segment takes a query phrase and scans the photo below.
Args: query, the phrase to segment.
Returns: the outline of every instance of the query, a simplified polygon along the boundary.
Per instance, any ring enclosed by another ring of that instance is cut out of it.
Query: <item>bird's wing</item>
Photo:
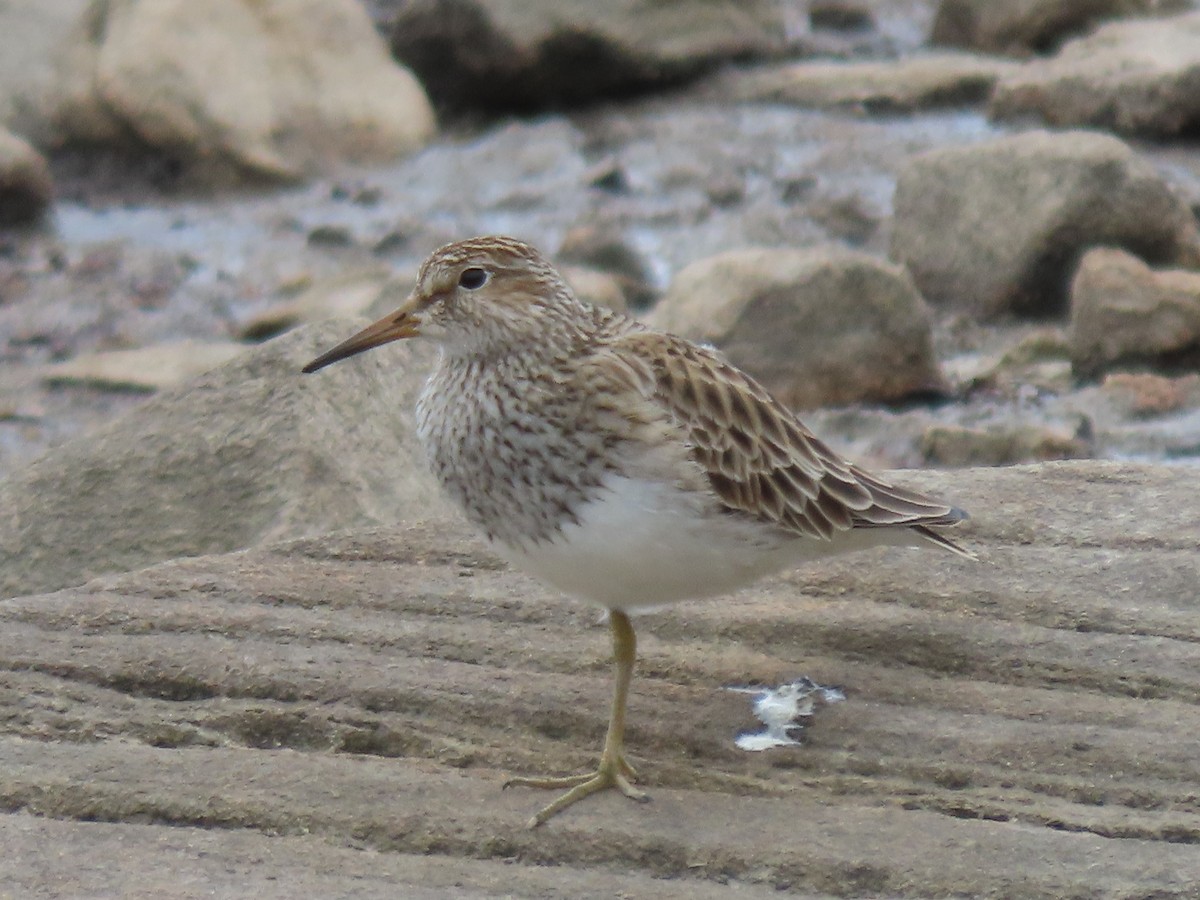
[[[913,491],[898,488],[839,457],[761,386],[714,351],[668,334],[647,330],[629,332],[610,344],[610,348],[632,370],[642,372],[641,389],[648,399],[662,407],[685,433],[693,459],[701,466],[720,501],[731,511],[747,514],[804,536],[830,540],[836,532],[857,528],[909,525],[946,548],[965,553],[952,542],[929,530],[929,526],[950,525],[966,517],[961,510]]]

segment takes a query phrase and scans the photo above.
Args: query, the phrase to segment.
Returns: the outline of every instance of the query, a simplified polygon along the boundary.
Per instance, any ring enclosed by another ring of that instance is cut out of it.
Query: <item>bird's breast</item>
[[[530,383],[508,383],[485,372],[467,373],[465,386],[454,373],[436,373],[417,402],[418,434],[434,473],[450,497],[460,505],[469,519],[494,541],[516,546],[545,540],[565,524],[574,521],[579,508],[598,492],[604,471],[613,462],[598,451],[605,442],[581,428],[569,402],[558,402]]]

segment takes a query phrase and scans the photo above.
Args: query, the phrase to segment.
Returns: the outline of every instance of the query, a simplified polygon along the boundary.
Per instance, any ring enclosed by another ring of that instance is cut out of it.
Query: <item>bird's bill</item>
[[[307,374],[339,361],[390,342],[419,335],[417,319],[405,304],[398,310],[388,315],[357,333],[307,364],[302,371]]]

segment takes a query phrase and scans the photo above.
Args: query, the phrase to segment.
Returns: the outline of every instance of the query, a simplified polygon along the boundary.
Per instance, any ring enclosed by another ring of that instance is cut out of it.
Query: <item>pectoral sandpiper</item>
[[[440,358],[416,405],[418,433],[438,480],[501,556],[569,594],[608,609],[614,647],[615,687],[608,730],[596,773],[562,778],[513,778],[509,784],[567,790],[530,820],[531,828],[594,792],[614,787],[630,799],[645,799],[623,754],[624,718],[637,645],[629,613],[676,601],[726,594],[773,572],[825,556],[886,544],[936,547],[971,555],[935,530],[966,518],[951,505],[893,485],[840,458],[758,384],[715,351],[579,300],[548,261],[526,243],[503,237],[482,237],[445,245],[424,261],[414,291],[400,308],[306,365],[305,373],[397,339],[421,336],[440,344]]]

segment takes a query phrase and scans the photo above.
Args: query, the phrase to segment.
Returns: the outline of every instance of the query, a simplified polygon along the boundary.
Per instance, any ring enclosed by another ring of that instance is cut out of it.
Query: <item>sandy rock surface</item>
[[[639,619],[641,658],[631,700],[629,750],[654,801],[642,807],[611,795],[577,806],[535,833],[522,827],[541,794],[499,788],[507,773],[574,771],[594,763],[609,693],[606,634],[594,611],[565,601],[497,563],[455,519],[321,536],[104,577],[76,589],[0,601],[0,831],[6,847],[0,877],[29,893],[78,890],[134,896],[199,897],[214,889],[282,896],[393,896],[413,885],[477,895],[602,896],[752,896],[783,887],[802,896],[1190,897],[1200,875],[1194,711],[1200,687],[1194,563],[1200,538],[1186,470],[1102,463],[1068,463],[1013,469],[901,474],[900,481],[953,498],[975,515],[958,534],[981,561],[900,549],[842,558],[769,580],[731,600],[682,605]],[[803,674],[845,689],[847,700],[819,709],[798,746],[751,754],[735,749],[733,737],[753,724],[746,697],[725,686],[782,683]]]
[[[1111,130],[1121,134],[1162,139],[1193,134],[1200,119],[1200,100],[1196,88],[1200,62],[1200,11],[1188,15],[1108,24],[1089,36],[1068,43],[1052,58],[1030,62],[1001,78],[992,97],[989,114],[998,119],[1037,119],[1053,127],[1087,127]]]
[[[1082,252],[1094,245],[1118,245],[1151,260],[1193,265],[1200,257],[1195,217],[1154,168],[1123,141],[1097,133],[1032,131],[960,147],[932,151],[910,158],[898,175],[890,255],[908,268],[923,296],[932,304],[991,318],[1008,313],[1048,316],[1066,311],[1070,280]]]
[[[797,409],[865,401],[892,401],[946,390],[933,353],[930,312],[904,271],[868,255],[834,247],[799,250],[738,250],[702,260],[680,271],[649,319],[655,327],[718,347],[736,365],[750,372],[783,402]]]

